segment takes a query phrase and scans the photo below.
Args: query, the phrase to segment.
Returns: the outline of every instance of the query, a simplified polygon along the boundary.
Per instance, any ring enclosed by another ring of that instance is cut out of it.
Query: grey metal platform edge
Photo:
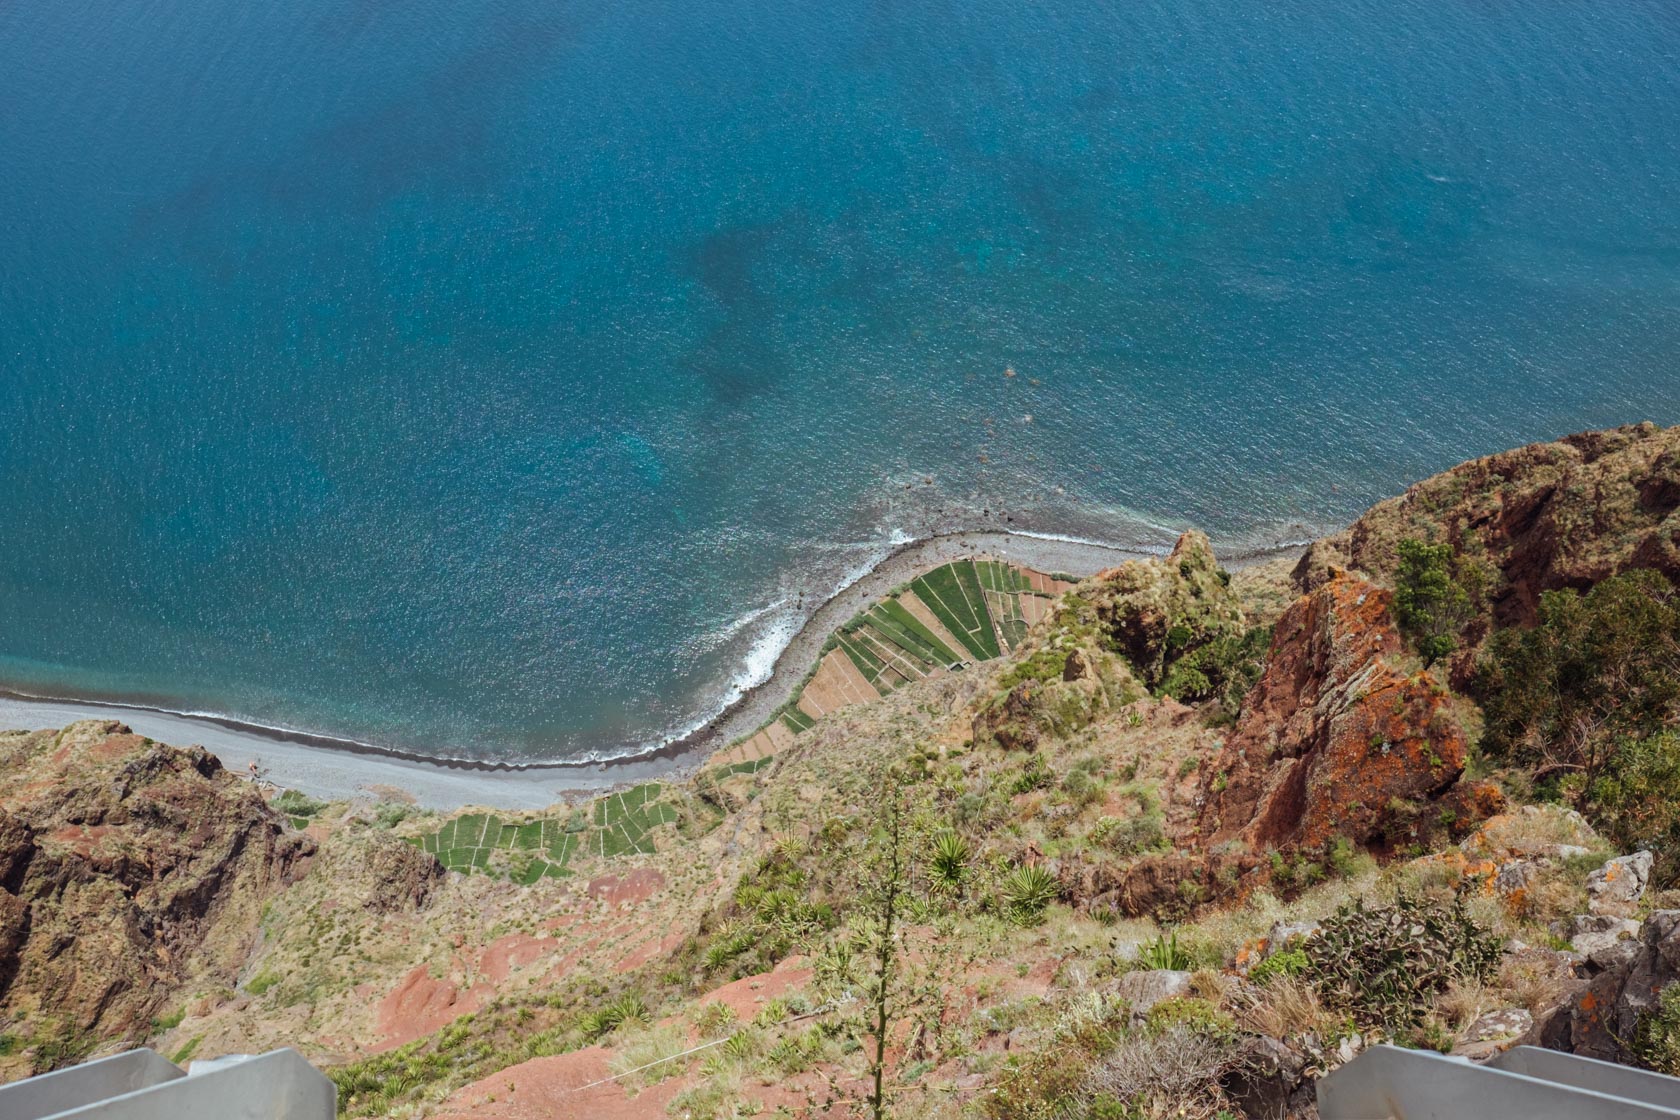
[[[1372,1048],[1317,1082],[1317,1101],[1322,1120],[1680,1120],[1680,1108],[1673,1089],[1664,1089],[1661,1082],[1680,1087],[1672,1078],[1613,1066],[1560,1053],[1541,1052],[1541,1057],[1513,1050],[1503,1065],[1478,1066],[1462,1058],[1384,1045]]]
[[[0,1116],[7,1120],[36,1120],[73,1108],[132,1092],[186,1076],[183,1070],[150,1050],[138,1049],[0,1087]]]
[[[1641,1101],[1680,1111],[1680,1079],[1636,1068],[1530,1046],[1520,1046],[1498,1055],[1487,1063],[1489,1067],[1637,1101]]]
[[[336,1114],[336,1087],[294,1050],[284,1049],[257,1056],[195,1064],[190,1075],[149,1050],[137,1050],[0,1087],[0,1120],[318,1120],[333,1120]]]

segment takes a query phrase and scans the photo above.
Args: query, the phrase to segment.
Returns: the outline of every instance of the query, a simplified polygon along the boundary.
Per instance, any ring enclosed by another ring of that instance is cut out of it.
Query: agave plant
[[[614,1027],[630,1025],[646,1025],[650,1020],[650,1013],[644,1000],[636,993],[625,993],[610,1004],[605,1010],[612,1020]]]
[[[971,849],[966,840],[954,830],[947,828],[936,833],[933,839],[933,851],[931,865],[931,876],[935,885],[944,890],[960,891],[968,876]]]
[[[1168,934],[1159,935],[1152,941],[1141,946],[1138,959],[1147,969],[1182,971],[1189,970],[1194,963],[1192,953],[1180,944],[1175,930],[1174,931]]]
[[[1007,913],[1012,920],[1023,925],[1034,924],[1042,918],[1044,910],[1059,895],[1059,882],[1053,875],[1041,868],[1034,866],[1016,866],[1005,878],[1002,889]]]

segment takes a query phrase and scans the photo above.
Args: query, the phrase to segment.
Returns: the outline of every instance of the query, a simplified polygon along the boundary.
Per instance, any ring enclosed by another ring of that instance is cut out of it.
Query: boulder
[[[1116,985],[1116,993],[1127,1002],[1135,1014],[1145,1014],[1160,1002],[1189,995],[1191,990],[1191,972],[1176,970],[1138,970],[1122,975]]]
[[[1641,926],[1641,922],[1607,915],[1577,915],[1565,928],[1565,935],[1569,937],[1572,950],[1590,960],[1594,955],[1611,949],[1638,936]]]
[[[1590,874],[1587,880],[1588,908],[1593,914],[1627,916],[1631,914],[1644,894],[1654,860],[1651,852],[1642,850],[1629,855],[1612,859]]]
[[[1319,922],[1310,920],[1299,922],[1276,922],[1269,932],[1267,940],[1269,950],[1273,952],[1288,947],[1291,942],[1298,940],[1303,941],[1317,934],[1322,926]]]
[[[1018,683],[1005,694],[980,708],[973,718],[971,729],[973,742],[977,745],[992,744],[1005,751],[1035,751],[1041,738],[1037,724],[1038,709],[1036,701],[1044,686],[1040,681],[1029,680]]]
[[[1622,940],[1588,966],[1599,971],[1548,1014],[1536,1015],[1536,1042],[1605,1061],[1630,1062],[1633,1057],[1627,1046],[1635,1037],[1641,1016],[1655,1009],[1661,991],[1680,976],[1680,909],[1651,913],[1635,938]]]
[[[1316,1114],[1303,1111],[1302,1107],[1311,1105],[1311,1083],[1307,1076],[1307,1056],[1279,1039],[1263,1036],[1248,1036],[1221,1082],[1222,1087],[1231,1099],[1241,1106],[1244,1116],[1279,1117]]]
[[[1493,881],[1494,889],[1503,896],[1509,896],[1527,890],[1538,876],[1540,868],[1538,861],[1523,859],[1519,859],[1500,865]]]
[[[1484,1061],[1514,1045],[1532,1030],[1534,1022],[1532,1014],[1524,1008],[1508,1008],[1485,1013],[1474,1020],[1460,1035],[1451,1053],[1475,1061]]]

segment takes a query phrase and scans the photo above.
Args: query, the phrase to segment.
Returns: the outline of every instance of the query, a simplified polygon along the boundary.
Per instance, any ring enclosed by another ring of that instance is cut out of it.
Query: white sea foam
[[[1000,530],[1004,535],[1024,537],[1053,542],[1092,547],[1127,553],[1138,553],[1156,555],[1166,555],[1170,550],[1169,546],[1140,544],[1119,545],[1114,543],[1067,535],[1015,529]]]
[[[552,767],[579,768],[634,760],[700,732],[733,708],[745,695],[773,679],[778,661],[820,610],[870,575],[899,550],[939,536],[989,533],[1134,554],[1165,555],[1171,546],[1138,543],[1122,544],[1071,535],[992,526],[917,535],[899,526],[882,525],[874,540],[827,542],[828,551],[865,554],[842,570],[825,594],[797,596],[788,593],[727,621],[694,641],[703,652],[721,648],[751,629],[757,628],[738,666],[704,710],[672,730],[645,741],[553,759],[502,760],[443,753],[412,752],[339,735],[253,720],[247,717],[200,709],[181,710],[130,702],[102,700],[86,701],[12,693],[30,700],[84,704],[113,709],[149,712],[246,728],[263,735],[289,737],[407,759],[421,759],[439,763],[520,770]],[[1297,547],[1312,543],[1312,538],[1273,541],[1256,547]],[[1177,531],[1133,516],[1134,523],[1173,537]]]

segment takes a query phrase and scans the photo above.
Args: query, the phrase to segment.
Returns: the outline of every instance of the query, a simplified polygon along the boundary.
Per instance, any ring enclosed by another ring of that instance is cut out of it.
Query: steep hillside
[[[262,906],[305,872],[315,843],[289,831],[252,786],[231,776],[203,749],[183,750],[143,740],[115,723],[84,723],[60,732],[0,733],[0,967],[0,1007],[9,1020],[0,1070],[15,1075],[75,1060],[112,1041],[136,1042],[152,1034],[182,991],[232,982],[250,949]]]
[[[206,1055],[292,1044],[333,1069],[347,1114],[451,1117],[845,1115],[1032,1117],[1310,1116],[1313,1079],[1380,1038],[1485,1057],[1521,1039],[1680,1069],[1680,987],[1664,998],[1680,948],[1680,811],[1680,605],[1673,558],[1677,431],[1645,427],[1590,434],[1480,460],[1417,485],[1301,559],[1226,572],[1203,535],[1186,532],[1169,557],[1128,563],[1066,588],[973,567],[997,657],[887,671],[933,635],[949,651],[983,641],[979,617],[876,609],[835,640],[824,663],[880,670],[868,700],[806,708],[768,748],[733,745],[696,774],[529,814],[426,814],[396,802],[322,805],[288,793],[269,806],[200,753],[158,747],[101,724],[0,738],[7,782],[0,825],[0,1029],[11,1071],[48,1067],[97,1045],[149,1036],[165,1053]],[[94,979],[114,935],[92,916],[122,914],[120,984]],[[53,984],[77,995],[55,1011],[41,995]],[[162,953],[134,952],[160,930]]]

